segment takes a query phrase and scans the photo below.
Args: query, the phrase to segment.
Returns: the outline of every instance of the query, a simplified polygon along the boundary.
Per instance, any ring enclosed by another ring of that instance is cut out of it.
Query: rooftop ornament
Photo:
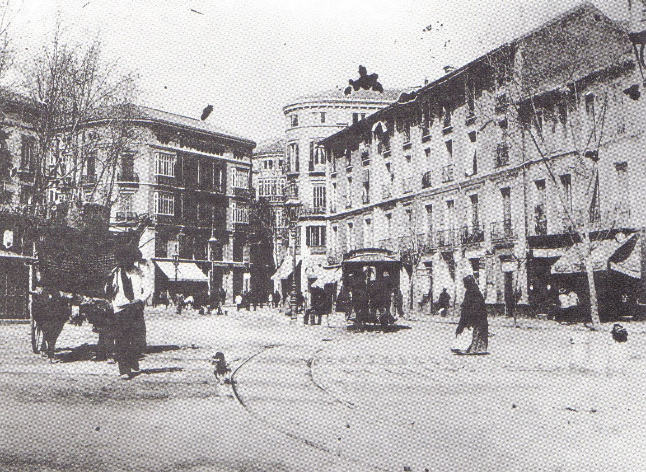
[[[364,66],[360,65],[359,68],[359,74],[360,76],[358,80],[349,79],[349,86],[345,88],[344,93],[346,95],[350,95],[354,89],[355,92],[361,89],[366,90],[371,90],[377,92],[383,93],[384,90],[382,85],[378,81],[378,74],[374,73],[368,75],[367,70]]]

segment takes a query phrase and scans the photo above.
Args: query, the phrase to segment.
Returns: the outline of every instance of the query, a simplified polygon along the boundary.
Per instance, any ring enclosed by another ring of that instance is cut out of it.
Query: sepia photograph
[[[646,471],[646,0],[0,0],[0,472],[513,472]]]

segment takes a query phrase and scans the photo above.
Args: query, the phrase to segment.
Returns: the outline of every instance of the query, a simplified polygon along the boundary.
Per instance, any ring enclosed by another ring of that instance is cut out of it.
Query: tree
[[[279,249],[275,245],[277,231],[275,211],[265,198],[258,198],[253,201],[250,208],[250,231],[249,236],[251,269],[250,273],[252,286],[257,289],[258,287],[262,291],[270,291],[269,282],[278,264],[277,253]]]
[[[594,276],[593,253],[597,228],[604,227],[608,230],[614,226],[614,215],[609,215],[605,222],[599,210],[599,180],[598,161],[602,158],[606,117],[610,99],[608,87],[594,87],[600,83],[609,82],[628,73],[635,67],[625,56],[625,41],[618,32],[610,29],[600,36],[604,28],[590,29],[585,36],[561,25],[544,29],[538,38],[529,37],[520,45],[516,43],[505,46],[487,56],[485,63],[490,81],[485,87],[496,93],[495,116],[491,116],[487,124],[499,127],[502,138],[498,157],[501,161],[507,158],[510,145],[518,148],[524,155],[525,160],[536,159],[544,168],[553,187],[557,189],[559,208],[574,236],[580,259],[585,268],[590,294],[590,306],[593,329],[597,329],[600,323],[597,294]],[[572,180],[558,173],[558,167],[565,159],[572,163],[569,167],[577,180],[586,184],[581,206],[575,207],[572,203]],[[542,211],[536,211],[534,217],[541,219]],[[554,137],[556,128],[561,130],[560,136]],[[595,16],[597,22],[601,21],[599,14]]]
[[[67,40],[59,24],[52,38],[24,69],[25,86],[31,97],[42,104],[42,111],[34,127],[38,138],[38,158],[32,192],[26,200],[39,207],[47,203],[47,190],[54,188],[65,194],[70,201],[81,201],[85,199],[110,206],[114,199],[113,191],[119,160],[134,139],[131,120],[134,109],[132,103],[136,93],[136,75],[132,73],[121,73],[115,64],[109,64],[103,59],[100,42],[96,39],[86,44],[76,44]],[[93,130],[87,127],[94,122],[102,125]]]

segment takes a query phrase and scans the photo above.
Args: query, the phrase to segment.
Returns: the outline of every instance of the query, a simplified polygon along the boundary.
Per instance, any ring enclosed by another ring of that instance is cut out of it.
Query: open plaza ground
[[[580,325],[560,325],[552,321],[520,320],[517,328],[509,318],[490,318],[489,356],[455,356],[450,350],[456,325],[454,318],[429,317],[398,321],[395,330],[348,330],[341,314],[324,320],[321,326],[307,326],[274,310],[263,309],[256,312],[230,310],[227,316],[202,316],[190,311],[181,314],[159,311],[147,313],[149,351],[141,362],[142,373],[127,382],[119,379],[116,365],[91,360],[97,337],[89,325],[66,325],[58,343],[56,364],[31,353],[28,324],[7,324],[0,326],[0,469],[10,471],[308,471],[579,470],[644,470],[646,431],[643,427],[646,374],[646,324],[628,323],[628,342],[619,346],[610,340],[611,325],[602,325],[602,332],[592,333]],[[233,372],[232,385],[216,383],[210,359],[217,350],[223,352]]]

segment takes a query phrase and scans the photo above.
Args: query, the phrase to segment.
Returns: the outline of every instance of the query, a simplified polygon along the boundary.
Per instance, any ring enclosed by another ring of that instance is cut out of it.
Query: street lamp
[[[214,287],[215,281],[214,266],[215,254],[214,256],[215,247],[220,241],[215,237],[214,232],[213,225],[211,231],[211,236],[208,242],[209,253],[209,257],[211,268],[209,280],[210,291],[209,296],[210,305],[214,306],[214,296],[216,292]]]
[[[293,257],[292,284],[290,296],[290,313],[292,318],[296,318],[297,300],[297,290],[296,271],[297,261],[296,257],[297,233],[298,222],[302,208],[302,204],[298,199],[297,190],[295,185],[293,182],[287,189],[287,200],[284,205],[287,215],[292,236],[293,245],[292,252]]]

